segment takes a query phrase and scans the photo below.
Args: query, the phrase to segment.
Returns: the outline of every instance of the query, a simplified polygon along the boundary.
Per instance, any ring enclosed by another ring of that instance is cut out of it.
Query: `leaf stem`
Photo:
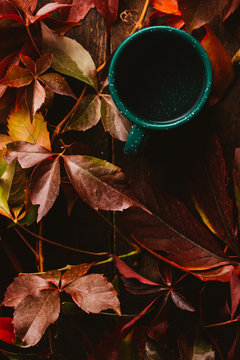
[[[56,242],[45,238],[37,234],[36,234],[19,223],[16,223],[16,225],[17,225],[34,237],[39,239],[43,241],[62,248],[72,251],[80,253],[88,254],[89,255],[100,256],[109,255],[109,253],[107,252],[103,252],[97,253],[83,250],[67,246],[67,245],[60,244]]]
[[[115,232],[119,234],[121,238],[131,245],[131,246],[135,248],[138,253],[140,252],[140,247],[129,240],[118,228],[115,224],[112,224],[110,220],[106,217],[98,210],[97,212],[102,219],[109,225],[110,225]]]
[[[120,255],[119,254],[118,258],[126,258],[132,256],[138,255],[139,254],[139,250],[135,250],[135,251],[130,252],[126,254]],[[111,255],[108,259],[98,262],[97,262],[93,265],[95,266],[111,262],[113,262],[114,259]]]
[[[43,248],[43,244],[41,239],[38,239],[37,248],[38,248],[39,264],[39,269],[42,273],[44,270],[44,261]],[[43,230],[42,220],[41,222],[40,220],[39,229],[39,235],[42,236]]]
[[[40,56],[42,55],[35,42],[35,41],[32,36],[31,32],[29,28],[29,25],[26,25],[26,29],[30,39],[35,49],[39,56]]]
[[[51,138],[51,143],[53,144],[55,140],[56,136],[60,135],[59,134],[62,130],[66,123],[70,117],[74,112],[77,108],[83,97],[85,93],[87,88],[87,84],[86,83],[77,101],[73,107],[63,119],[56,127]]]
[[[14,229],[15,231],[18,235],[24,242],[27,246],[33,253],[37,259],[38,260],[39,260],[39,256],[37,252],[35,250],[28,242],[19,230],[15,227]]]
[[[145,0],[145,3],[141,14],[138,21],[137,22],[129,35],[131,35],[138,30],[140,30],[143,26],[143,21],[145,17],[150,1],[151,0]]]
[[[218,323],[213,324],[203,325],[204,328],[208,328],[220,326],[229,325],[233,323],[238,322],[240,321],[240,318],[235,318],[237,319],[229,320],[224,322]]]

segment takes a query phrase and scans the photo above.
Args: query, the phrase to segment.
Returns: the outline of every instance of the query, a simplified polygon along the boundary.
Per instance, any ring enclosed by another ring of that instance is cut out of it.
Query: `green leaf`
[[[101,116],[100,111],[101,102],[98,95],[88,95],[83,98],[74,114],[71,118],[66,127],[65,131],[74,130],[85,131],[97,124],[99,121]]]
[[[126,141],[128,137],[129,132],[131,128],[131,123],[119,112],[110,95],[102,95],[101,116],[103,125],[105,130],[109,132],[111,136],[121,141]]]
[[[34,223],[37,219],[38,211],[38,206],[34,205],[32,205],[28,212],[26,214],[23,218],[23,219],[19,221],[23,226],[29,226]]]
[[[6,152],[6,149],[2,149],[1,151],[0,149],[0,177],[1,177],[7,168],[8,164],[7,163],[4,159],[4,156]]]
[[[96,67],[89,53],[83,48],[81,44],[74,40],[64,36],[58,35],[51,30],[44,24],[42,22],[42,36],[43,46],[45,49],[53,54],[53,58],[52,67],[57,71],[63,74],[73,77],[82,81],[90,85],[96,89],[97,87]]]

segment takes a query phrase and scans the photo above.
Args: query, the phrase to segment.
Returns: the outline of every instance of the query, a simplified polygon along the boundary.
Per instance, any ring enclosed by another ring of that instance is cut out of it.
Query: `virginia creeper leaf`
[[[11,0],[11,4],[12,3],[18,8],[24,12],[27,13],[31,12],[32,13],[36,8],[38,0]]]
[[[190,304],[189,303],[182,295],[177,292],[173,291],[170,292],[172,300],[178,308],[188,311],[193,312],[195,311],[194,307]]]
[[[51,146],[50,142],[49,133],[47,129],[47,124],[44,119],[41,113],[36,114],[31,123],[30,115],[29,111],[23,107],[16,111],[12,111],[9,116],[8,121],[8,131],[10,138],[14,141],[25,141],[33,144],[37,144],[42,146],[51,151]]]
[[[114,103],[110,95],[103,95],[102,97],[101,112],[101,116],[104,128],[107,131],[115,138],[122,141],[126,141],[128,137],[129,132],[131,128],[131,123],[119,112]]]
[[[34,16],[28,15],[28,18],[30,21],[32,23],[36,21],[40,21],[51,16],[51,13],[55,11],[70,6],[67,4],[62,4],[48,3],[38,10],[37,12]]]
[[[36,113],[44,103],[46,97],[46,93],[44,88],[43,87],[37,79],[35,79],[26,89],[25,96],[25,100],[31,116],[31,120],[35,115]]]
[[[191,167],[190,182],[192,197],[196,208],[207,227],[232,249],[238,252],[238,241],[235,233],[236,229],[233,217],[233,206],[232,201],[228,193],[227,184],[227,177],[225,165],[220,144],[218,139],[215,135],[211,140],[195,159]]]
[[[28,56],[26,56],[20,53],[20,59],[21,61],[32,74],[33,76],[35,73],[35,62]]]
[[[9,218],[12,219],[12,217],[7,200],[6,196],[5,195],[4,191],[2,187],[0,187],[0,214]]]
[[[92,127],[98,123],[100,119],[101,116],[100,111],[101,102],[98,95],[88,95],[83,98],[78,107],[76,111],[71,118],[68,123],[65,129],[65,131],[72,130],[79,130],[84,131]]]
[[[58,35],[49,29],[46,25],[42,23],[42,34],[43,44],[44,48],[51,53],[53,53],[53,58],[52,67],[57,71],[61,73],[78,79],[96,88],[97,87],[96,72],[96,68],[94,63],[89,53],[76,41],[67,37]]]
[[[91,264],[84,263],[79,265],[74,266],[70,269],[64,272],[61,279],[61,286],[62,288],[76,280],[81,277],[87,273],[91,266]]]
[[[16,157],[22,168],[26,168],[31,167],[42,161],[47,158],[51,157],[52,153],[47,149],[37,144],[32,144],[27,142],[21,141],[17,141],[10,143],[6,146],[9,151],[8,150],[5,156],[5,160],[9,163],[11,163]]]
[[[1,340],[9,344],[13,344],[15,340],[15,336],[13,327],[12,322],[13,319],[8,317],[0,317],[0,340]]]
[[[14,313],[14,318],[13,322],[15,330],[16,338],[16,342],[21,344],[22,347],[28,347],[33,346],[38,343],[45,331],[48,326],[56,321],[59,315],[60,309],[60,303],[59,294],[57,289],[43,289],[38,292],[37,296],[29,295],[23,299],[16,309]]]
[[[7,168],[8,164],[7,163],[4,159],[4,157],[6,153],[6,148],[2,149],[0,151],[0,177],[1,177]]]
[[[154,8],[157,9],[157,10],[167,14],[171,14],[180,15],[181,13],[179,10],[178,5],[178,1],[176,0],[151,0],[151,2]]]
[[[28,85],[33,81],[33,76],[28,70],[21,67],[17,65],[11,65],[9,69],[4,77],[0,82],[1,84],[6,85],[12,87],[20,87]]]
[[[208,101],[209,105],[214,105],[220,101],[226,93],[232,83],[234,79],[234,72],[232,63],[231,58],[228,52],[217,38],[213,31],[207,26],[205,26],[206,34],[204,38],[202,39],[201,44],[206,51],[210,59],[212,67],[213,75],[213,81],[211,93]]]
[[[204,0],[178,0],[179,10],[181,11],[186,27],[187,31],[191,33],[195,29],[200,27],[208,23],[212,20],[219,14],[222,12],[226,4],[226,0],[208,0],[207,2]]]
[[[43,54],[37,59],[36,64],[36,71],[35,71],[37,75],[40,75],[49,69],[52,63],[53,54]]]
[[[72,91],[70,87],[66,81],[63,77],[56,73],[49,73],[45,74],[38,76],[38,79],[44,83],[46,85],[53,91],[61,95],[64,95],[72,97],[75,99],[76,99],[76,97]]]
[[[108,33],[112,24],[116,19],[117,18],[118,6],[118,0],[113,1],[109,0],[94,0],[95,5],[97,10],[102,14],[106,21],[107,27],[107,28]]]
[[[31,201],[34,206],[39,204],[37,221],[38,222],[44,217],[50,209],[54,203],[57,197],[59,192],[60,182],[60,168],[59,159],[57,158],[52,160],[48,159],[43,161],[35,167],[32,173],[30,183]]]
[[[15,164],[15,166],[14,173],[12,178],[9,196],[8,199],[8,203],[13,212],[14,212],[15,218],[17,218],[19,213],[23,207],[25,202],[26,197],[25,193],[26,183],[26,178],[25,173],[18,163],[15,161],[8,165],[9,168]],[[7,174],[8,168],[4,174],[5,176],[6,172]]]
[[[65,166],[69,179],[81,198],[95,209],[110,210],[122,210],[134,205],[135,201],[127,182],[124,174],[118,167],[103,160],[89,156],[75,155],[68,156],[63,156]]]
[[[60,13],[63,20],[66,21],[78,22],[83,19],[84,19],[87,14],[91,8],[95,6],[94,0],[87,0],[83,1],[75,0],[54,0],[59,3],[63,3],[72,4],[72,6],[71,7],[66,9],[62,9]]]
[[[135,188],[135,193],[138,199],[142,203],[152,211],[152,215],[136,207],[126,210],[122,215],[122,221],[126,228],[137,240],[148,248],[162,252],[164,258],[180,266],[189,270],[204,270],[222,266],[228,264],[229,262],[212,235],[198,222],[181,202],[173,198],[167,196],[163,196],[158,185],[151,185],[145,182],[139,183]]]
[[[233,266],[231,270],[230,281],[231,300],[231,318],[233,318],[238,307],[240,300],[240,280],[235,271],[234,267]]]
[[[224,16],[223,20],[225,21],[237,8],[240,4],[240,0],[228,0],[227,3],[226,8],[224,10]]]
[[[71,295],[76,304],[86,312],[97,313],[107,309],[111,309],[119,315],[121,315],[120,304],[118,299],[117,294],[112,284],[101,274],[91,274],[80,278],[74,281],[68,285],[64,287],[64,291],[65,291]]]
[[[22,275],[15,278],[13,283],[10,284],[7,289],[4,296],[3,305],[16,308],[27,296],[32,295],[37,295],[40,289],[48,288],[50,286],[49,285],[48,281],[43,278],[36,275]]]

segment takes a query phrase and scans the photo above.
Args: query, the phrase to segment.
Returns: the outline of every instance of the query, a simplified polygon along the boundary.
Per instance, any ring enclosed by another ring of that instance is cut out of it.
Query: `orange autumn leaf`
[[[234,77],[234,71],[230,55],[219,40],[211,29],[207,26],[205,26],[206,34],[202,40],[201,44],[206,51],[209,57],[211,62],[213,75],[213,79],[212,90],[208,102],[210,106],[214,105],[220,101],[226,93],[233,81]]]
[[[178,4],[177,0],[151,0],[153,7],[159,11],[160,11],[164,13],[169,14],[181,15],[181,12],[179,11]]]

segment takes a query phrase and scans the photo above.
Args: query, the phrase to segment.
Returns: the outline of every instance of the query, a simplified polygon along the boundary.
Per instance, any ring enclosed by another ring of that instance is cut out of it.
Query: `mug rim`
[[[125,116],[129,120],[134,123],[145,128],[155,130],[163,130],[176,127],[185,123],[197,115],[197,114],[202,108],[206,102],[211,90],[212,80],[212,70],[209,58],[205,50],[199,42],[198,40],[188,33],[182,30],[168,26],[150,26],[140,30],[131,35],[123,41],[114,54],[110,64],[108,76],[110,93],[114,102],[121,114]],[[197,102],[189,112],[181,116],[165,122],[153,121],[147,121],[143,118],[137,115],[125,106],[118,94],[115,79],[115,70],[118,59],[127,44],[132,41],[132,39],[140,36],[145,33],[154,31],[161,32],[169,32],[174,33],[186,40],[195,48],[203,63],[205,74],[205,84]]]

